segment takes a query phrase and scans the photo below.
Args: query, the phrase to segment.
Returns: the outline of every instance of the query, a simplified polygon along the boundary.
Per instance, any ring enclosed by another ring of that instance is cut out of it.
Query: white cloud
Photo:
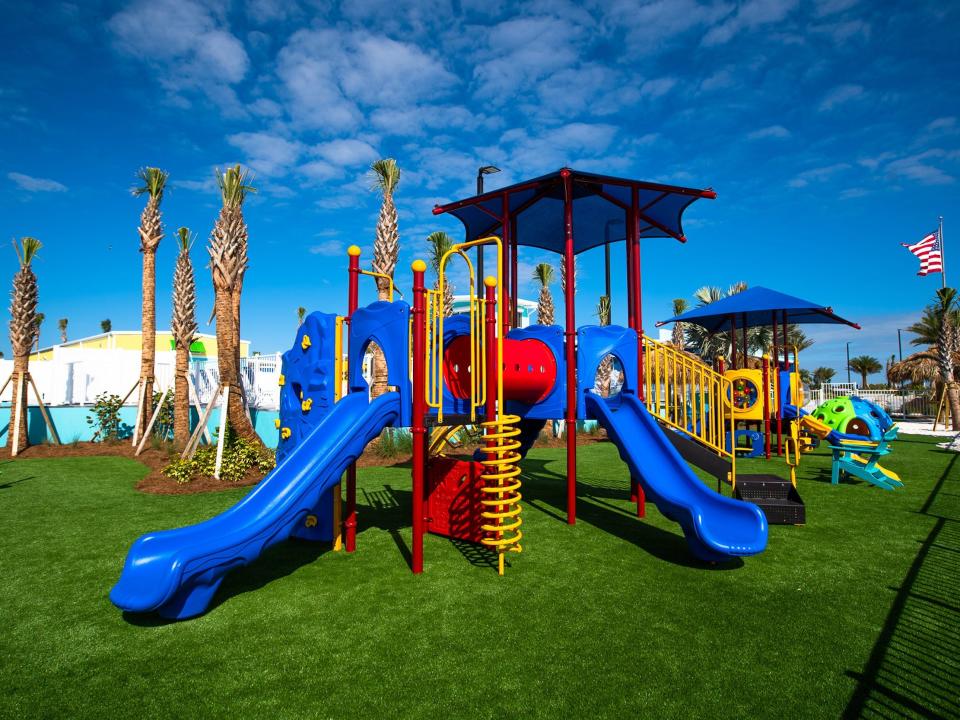
[[[63,184],[55,180],[44,178],[39,178],[16,172],[9,172],[6,176],[20,188],[29,192],[65,192],[68,188]]]
[[[328,239],[309,247],[309,253],[325,256],[340,256],[345,254],[345,248],[342,241],[335,239]]]
[[[833,88],[826,93],[819,106],[820,111],[828,111],[840,105],[856,99],[864,98],[865,90],[861,85],[853,84],[843,84]]]
[[[640,94],[646,97],[653,99],[659,98],[669,92],[678,82],[676,78],[668,77],[663,77],[644,81],[640,88]]]
[[[754,29],[783,21],[798,5],[798,0],[748,0],[739,6],[736,12],[721,23],[712,27],[703,38],[703,45],[708,46],[719,45],[728,42],[741,31]]]
[[[789,187],[800,188],[808,186],[812,182],[822,182],[834,175],[852,167],[846,163],[837,163],[835,164],[809,169],[800,173],[788,182]]]
[[[489,28],[484,46],[474,55],[474,79],[477,85],[476,96],[480,99],[498,106],[510,101],[517,92],[534,92],[536,83],[551,74],[564,68],[573,66],[577,60],[576,48],[580,46],[585,29],[577,24],[557,17],[540,16],[511,19]]]
[[[858,4],[859,0],[815,0],[815,14],[821,17],[842,12]]]
[[[780,125],[772,125],[751,132],[747,134],[748,139],[754,140],[772,138],[785,138],[791,135],[790,131]]]
[[[314,146],[314,152],[322,158],[330,163],[342,166],[353,166],[367,164],[378,158],[379,154],[370,144],[356,139],[337,139]]]
[[[709,27],[729,14],[734,8],[733,4],[724,2],[701,3],[696,0],[657,0],[650,2],[638,3],[634,0],[616,0],[608,6],[606,19],[626,28],[625,50],[633,54],[645,54],[654,53],[683,34],[699,28]]]
[[[298,159],[302,151],[302,146],[299,142],[291,141],[285,138],[265,132],[244,132],[234,134],[227,137],[228,143],[242,151],[246,157],[246,164],[255,171],[261,174],[271,176],[285,173]]]
[[[941,149],[933,149],[927,151],[891,161],[885,167],[885,171],[890,174],[925,185],[943,185],[955,183],[955,178],[943,170],[930,163],[934,159],[956,159],[956,153],[949,153]]]
[[[440,60],[423,51],[419,46],[360,31],[348,32],[320,29],[297,31],[278,55],[277,70],[287,96],[292,117],[301,126],[339,131],[353,128],[362,118],[360,106],[377,107],[408,107],[444,94],[457,82],[457,78],[445,68]]]
[[[231,86],[241,81],[249,71],[249,58],[241,41],[229,31],[223,9],[193,0],[137,0],[108,19],[107,26],[119,51],[158,68],[160,85],[169,92],[171,101],[178,106],[188,105],[182,93],[198,90],[229,113],[240,115],[244,112]]]

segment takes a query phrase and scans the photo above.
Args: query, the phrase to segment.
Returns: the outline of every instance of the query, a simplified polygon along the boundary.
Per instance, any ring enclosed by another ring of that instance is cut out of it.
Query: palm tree
[[[426,238],[430,248],[430,264],[437,276],[434,286],[434,291],[439,288],[440,265],[444,255],[451,249],[454,243],[452,239],[445,231],[435,231]],[[444,317],[449,317],[453,312],[453,286],[447,277],[444,284],[444,295],[442,299]]]
[[[564,296],[566,295],[567,282],[566,273],[566,265],[562,258],[559,265],[560,269],[560,279],[561,291]],[[573,261],[573,269],[574,293],[576,293],[576,281],[579,275],[577,256],[574,256]]]
[[[685,329],[686,340],[693,351],[709,364],[718,356],[730,357],[732,349],[729,332],[723,331],[710,334],[701,326],[691,323]],[[748,287],[743,281],[732,284],[727,290],[714,286],[704,286],[694,291],[694,297],[697,301],[697,308],[702,307],[743,291]],[[748,332],[748,345],[755,345],[751,340],[751,332]],[[738,329],[738,343],[740,331]]]
[[[11,319],[9,324],[10,340],[14,358],[13,363],[11,421],[8,444],[15,455],[28,446],[27,405],[27,390],[29,378],[29,356],[38,332],[37,314],[38,298],[38,282],[31,265],[42,245],[38,238],[24,237],[18,242],[13,242],[20,266],[13,279],[10,310]],[[13,440],[14,412],[20,405],[18,437],[15,448]]]
[[[171,325],[176,351],[174,386],[174,442],[179,444],[186,443],[190,435],[190,409],[188,375],[189,370],[190,348],[194,340],[198,327],[196,317],[196,290],[194,272],[189,252],[195,240],[187,227],[180,227],[177,234],[179,252],[176,262],[173,283],[173,311]]]
[[[553,298],[549,288],[554,278],[554,271],[553,266],[548,263],[540,263],[534,267],[533,279],[540,284],[540,288],[537,308],[538,320],[538,324],[543,325],[553,325],[555,321],[555,307]]]
[[[218,168],[216,175],[222,199],[222,206],[211,234],[207,250],[210,257],[210,266],[215,295],[214,309],[216,321],[218,367],[221,384],[230,388],[226,420],[237,435],[262,446],[244,409],[239,363],[239,286],[248,263],[247,250],[247,227],[243,214],[243,203],[248,193],[256,191],[249,183],[249,173],[238,164],[221,172]]]
[[[371,171],[373,178],[372,189],[379,191],[382,197],[382,201],[377,224],[372,264],[373,271],[381,273],[392,279],[399,255],[399,236],[397,211],[394,201],[394,195],[400,179],[400,170],[394,158],[384,158],[371,163]],[[373,356],[373,380],[371,390],[371,397],[377,397],[385,392],[387,387],[387,371],[386,360],[380,348],[374,344],[372,348]],[[390,282],[385,278],[377,278],[378,300],[389,300]]]
[[[138,229],[142,258],[142,289],[141,308],[142,312],[141,335],[142,340],[141,355],[141,379],[145,388],[141,395],[141,403],[137,411],[138,428],[134,431],[139,436],[146,432],[151,412],[155,374],[156,334],[156,315],[155,300],[156,278],[156,254],[157,248],[164,235],[160,207],[168,176],[163,170],[153,167],[144,167],[137,172],[137,177],[141,184],[134,187],[132,193],[136,198],[147,194],[147,202],[142,212]]]
[[[675,348],[680,349],[684,349],[685,345],[685,323],[679,322],[675,322],[673,327],[671,340]],[[687,301],[683,298],[675,298],[672,302],[672,309],[673,313],[672,317],[676,317],[686,312],[688,305]]]
[[[597,379],[596,383],[599,394],[604,397],[609,396],[610,392],[612,371],[613,371],[613,356],[608,354],[602,359],[597,371]],[[596,307],[596,315],[601,326],[609,326],[611,323],[611,301],[609,296],[601,296]]]
[[[932,346],[907,358],[890,368],[891,379],[916,381],[931,380],[934,384],[934,396],[939,399],[945,392],[955,430],[960,430],[960,391],[957,384],[957,373],[960,368],[960,309],[956,290],[952,288],[943,288],[937,291],[935,302],[924,308],[920,320],[906,329],[916,336],[910,340],[912,344]]]
[[[112,328],[112,321],[109,319],[105,319],[100,322],[101,331],[105,334],[111,332]]]
[[[58,320],[58,327],[60,334],[60,343],[66,343],[68,339],[67,334],[68,322],[68,318],[62,318]]]
[[[305,319],[307,311],[305,307],[299,306],[297,309],[297,321],[298,327],[302,325]]]
[[[954,356],[960,351],[960,312],[958,312],[957,291],[952,288],[941,288],[937,293],[936,308],[941,319],[940,330],[937,336],[936,349],[941,382],[945,387],[947,402],[950,409],[954,430],[960,430],[960,391],[955,374]]]
[[[872,356],[862,355],[851,359],[849,363],[850,369],[860,374],[862,380],[861,389],[867,389],[868,385],[868,376],[883,369],[879,360]]]
[[[836,375],[836,371],[830,367],[820,366],[815,369],[813,373],[813,378],[814,384],[818,387],[831,382],[832,378]]]
[[[35,338],[36,351],[39,352],[40,346],[40,340],[41,326],[45,319],[45,314],[41,312],[36,314],[36,340]]]

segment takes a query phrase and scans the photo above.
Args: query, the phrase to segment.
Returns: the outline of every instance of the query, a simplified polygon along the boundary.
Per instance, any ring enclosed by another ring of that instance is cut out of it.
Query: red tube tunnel
[[[507,338],[503,343],[503,377],[504,399],[530,404],[541,402],[549,395],[557,380],[557,364],[553,354],[547,345],[536,339],[519,340]],[[453,396],[460,399],[470,398],[471,369],[470,364],[470,339],[468,335],[462,335],[451,341],[444,354],[444,380]]]

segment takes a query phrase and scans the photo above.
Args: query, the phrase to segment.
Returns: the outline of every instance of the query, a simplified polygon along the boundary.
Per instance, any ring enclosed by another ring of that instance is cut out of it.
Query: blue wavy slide
[[[338,482],[350,463],[357,459],[367,444],[398,418],[400,411],[399,395],[392,391],[370,402],[365,393],[352,393],[340,400],[323,420],[280,464],[237,504],[219,515],[198,524],[178,529],[149,533],[138,539],[129,551],[119,580],[110,592],[110,599],[120,609],[130,612],[156,612],[166,618],[183,619],[203,614],[227,571],[252,563],[267,548],[289,538],[319,503],[321,495]]]
[[[636,397],[628,395],[605,399],[588,392],[585,397],[587,414],[601,423],[634,476],[640,480],[647,497],[665,516],[681,525],[692,553],[703,561],[718,562],[762,552],[766,548],[768,532],[766,517],[758,506],[723,496],[710,489],[696,477],[666,436],[656,420]]]

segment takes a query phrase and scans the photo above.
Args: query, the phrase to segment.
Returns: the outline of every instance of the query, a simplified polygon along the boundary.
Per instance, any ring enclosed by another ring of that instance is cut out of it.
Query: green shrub
[[[120,417],[120,410],[123,404],[122,399],[117,395],[104,392],[97,396],[91,411],[92,415],[87,415],[86,422],[94,428],[93,441],[118,440],[122,431],[126,431],[126,426],[122,424]]]
[[[380,456],[386,458],[393,458],[408,455],[412,453],[412,444],[413,442],[411,433],[403,429],[396,429],[386,428],[380,436],[377,451]]]
[[[267,473],[275,467],[275,456],[272,451],[263,449],[251,442],[235,435],[229,429],[223,452],[220,479],[229,482],[237,482],[244,478],[250,468],[256,468],[261,472]],[[214,476],[217,449],[215,444],[199,448],[190,460],[176,459],[162,470],[163,474],[181,484],[187,483],[197,477]]]

